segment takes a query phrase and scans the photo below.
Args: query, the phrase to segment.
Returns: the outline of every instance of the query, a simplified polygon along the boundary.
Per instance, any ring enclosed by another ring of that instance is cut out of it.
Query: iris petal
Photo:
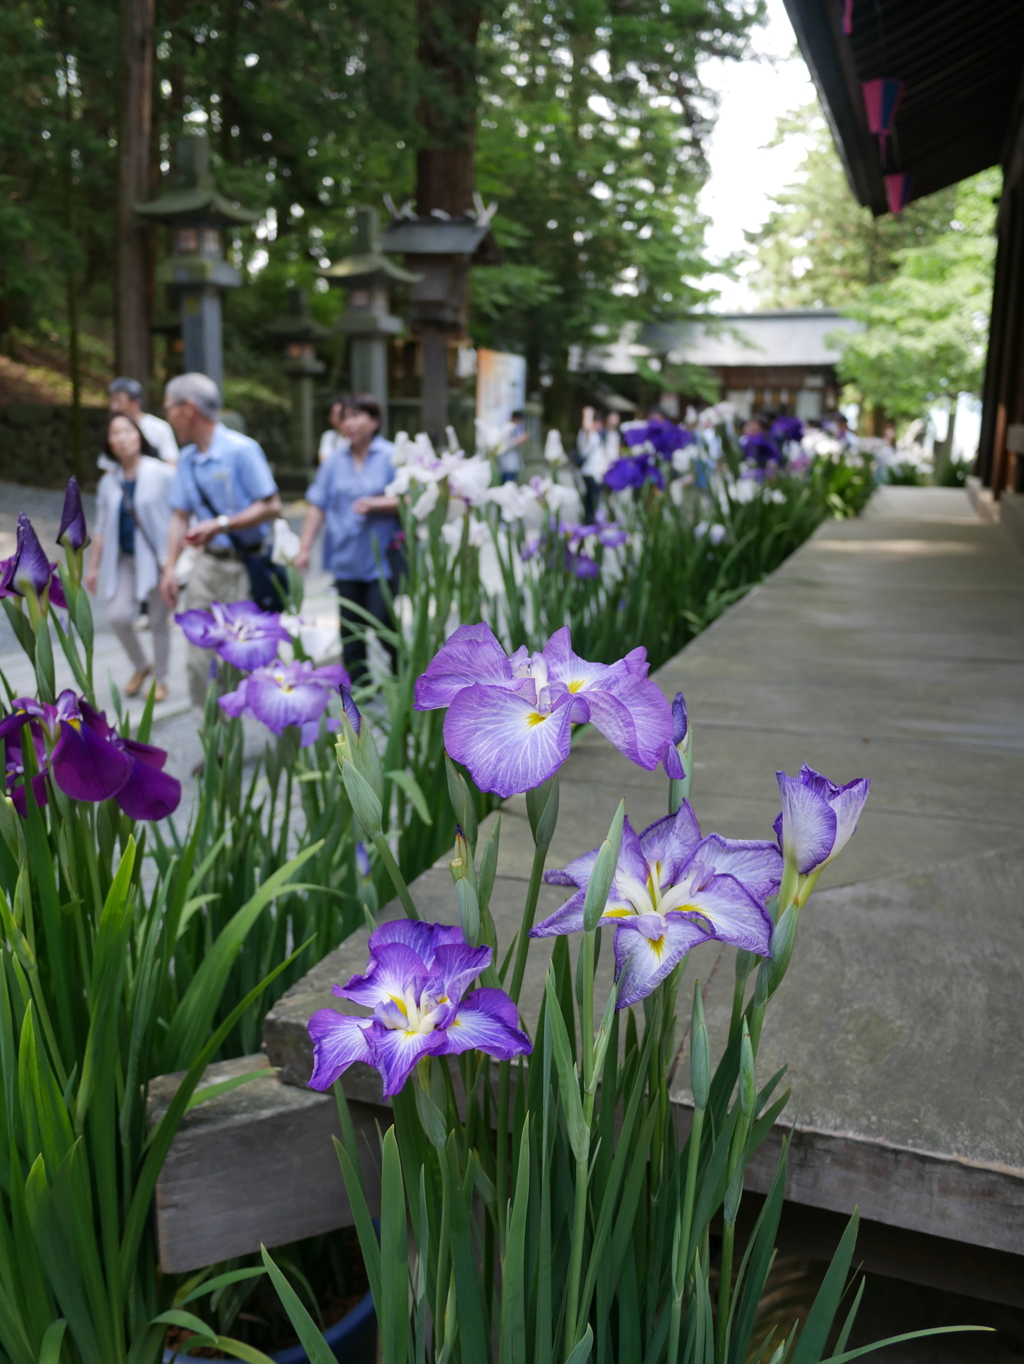
[[[461,625],[453,633],[432,660],[427,669],[417,680],[415,690],[415,708],[421,711],[449,706],[459,692],[477,682],[497,686],[510,685],[514,679],[514,667],[488,625],[481,623],[473,625]]]
[[[495,686],[475,684],[458,691],[445,716],[444,733],[446,747],[452,758],[468,767],[479,789],[504,797],[533,789],[555,774],[570,753],[571,709],[566,703],[545,714],[518,695]]]
[[[445,1050],[447,1036],[444,1030],[436,1029],[425,1033],[388,1028],[375,1024],[366,1032],[374,1064],[380,1071],[384,1082],[383,1091],[384,1097],[392,1096],[400,1091],[419,1060],[426,1056],[439,1054]]]
[[[74,799],[92,802],[102,801],[116,795],[129,779],[132,771],[132,760],[115,744],[100,736],[87,724],[79,720],[63,720],[59,738],[51,756],[51,767],[57,784],[63,792]]]
[[[494,988],[480,988],[472,992],[460,1005],[446,1032],[446,1054],[457,1054],[473,1048],[507,1061],[517,1055],[530,1053],[532,1048],[529,1038],[518,1026],[518,1016],[515,1004],[504,991]]]
[[[706,940],[711,936],[692,921],[651,915],[633,919],[619,926],[615,938],[615,953],[619,990],[616,1008],[622,1009],[649,995],[670,973],[693,947]]]
[[[372,1057],[365,1033],[371,1021],[361,1017],[342,1014],[330,1007],[315,1012],[308,1022],[308,1030],[313,1041],[314,1065],[308,1087],[320,1090],[327,1090],[352,1063],[359,1061],[372,1063]]]

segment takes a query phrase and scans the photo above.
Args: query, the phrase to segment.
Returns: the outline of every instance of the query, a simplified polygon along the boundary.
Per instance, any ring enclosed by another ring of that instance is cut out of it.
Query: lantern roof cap
[[[176,148],[176,168],[171,189],[153,201],[133,204],[136,213],[152,221],[169,225],[206,222],[241,225],[254,223],[261,216],[261,212],[245,209],[228,199],[217,190],[209,163],[209,145],[205,138],[192,136],[179,139]]]
[[[309,313],[308,296],[305,290],[300,288],[288,289],[288,311],[264,327],[265,332],[284,341],[309,342],[324,339],[331,335],[330,331],[315,320]]]
[[[354,232],[354,252],[343,257],[321,272],[324,277],[349,287],[386,286],[391,283],[417,283],[421,276],[403,269],[382,253],[379,217],[376,208],[361,206],[356,209],[353,220]]]

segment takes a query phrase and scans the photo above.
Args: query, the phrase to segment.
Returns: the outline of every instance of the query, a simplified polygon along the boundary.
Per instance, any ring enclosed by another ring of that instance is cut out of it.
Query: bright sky
[[[739,63],[712,59],[701,69],[705,85],[719,93],[719,113],[709,147],[711,175],[700,196],[698,204],[711,221],[706,236],[710,260],[719,261],[746,248],[744,232],[760,227],[770,212],[769,196],[778,188],[790,182],[804,151],[798,139],[790,139],[786,145],[765,151],[774,134],[777,118],[810,99],[814,91],[807,69],[796,48],[795,38],[782,0],[767,0],[767,24],[754,34],[753,45],[761,60]],[[712,282],[721,289],[721,298],[714,305],[716,311],[741,310],[757,306],[757,298],[743,279],[731,280],[716,275]]]

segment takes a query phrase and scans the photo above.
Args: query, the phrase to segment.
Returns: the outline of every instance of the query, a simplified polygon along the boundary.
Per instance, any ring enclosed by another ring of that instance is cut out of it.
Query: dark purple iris
[[[740,437],[740,444],[745,458],[755,464],[758,468],[764,470],[770,462],[778,465],[783,462],[783,457],[778,446],[770,437],[761,431]]]
[[[770,431],[770,437],[781,447],[790,442],[798,442],[802,439],[804,432],[804,424],[799,418],[791,416],[779,416],[772,424]]]
[[[18,518],[15,555],[0,562],[0,597],[31,597],[39,601],[44,613],[47,602],[63,609],[68,609],[59,577],[56,573],[57,564],[49,562],[28,517],[21,513]]]
[[[180,782],[161,770],[168,759],[166,751],[123,737],[106,722],[106,716],[66,689],[52,706],[32,698],[18,698],[11,713],[0,721],[0,736],[7,744],[7,783],[19,812],[25,813],[23,743],[27,731],[35,746],[40,773],[32,782],[38,804],[46,802],[45,776],[47,767],[58,788],[71,798],[92,803],[113,798],[132,820],[159,820],[176,810],[181,798]]]
[[[68,481],[63,511],[56,542],[66,548],[76,551],[86,546],[89,541],[80,490],[76,479],[73,475]]]
[[[695,443],[695,437],[687,428],[677,425],[664,416],[654,415],[645,423],[629,423],[622,428],[623,437],[627,445],[633,448],[646,446],[657,456],[669,462],[676,451]]]
[[[663,489],[665,485],[664,478],[652,455],[645,454],[624,456],[613,462],[605,474],[605,484],[614,491],[621,491],[629,487],[640,488],[648,481]]]

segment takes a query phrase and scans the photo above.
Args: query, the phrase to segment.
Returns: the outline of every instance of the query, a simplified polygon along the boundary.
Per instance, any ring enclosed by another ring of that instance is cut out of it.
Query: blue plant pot
[[[375,1364],[376,1320],[371,1293],[367,1292],[354,1309],[324,1332],[324,1340],[340,1364]],[[309,1358],[301,1343],[269,1356],[277,1364],[308,1364]],[[163,1364],[186,1364],[194,1357],[165,1349],[163,1353]]]

